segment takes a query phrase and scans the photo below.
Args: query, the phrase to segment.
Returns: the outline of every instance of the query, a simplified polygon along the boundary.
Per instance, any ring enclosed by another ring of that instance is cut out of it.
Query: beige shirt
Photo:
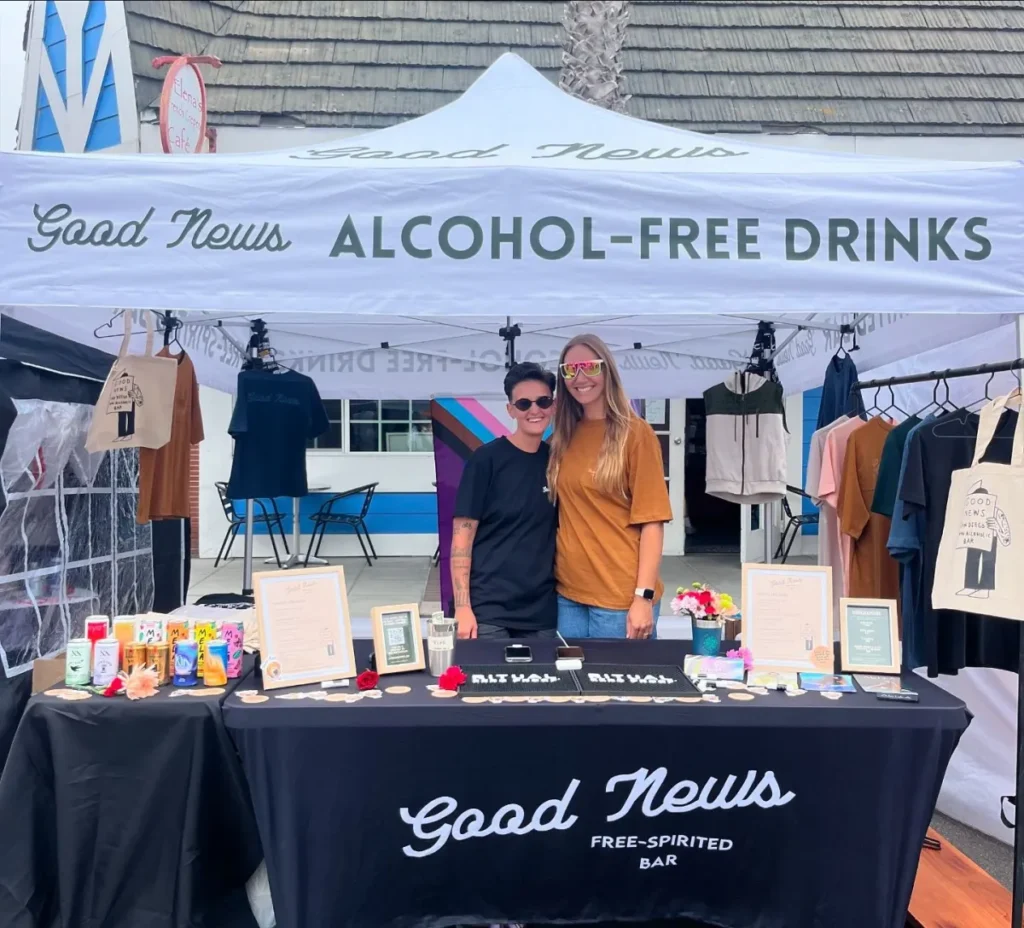
[[[821,498],[821,473],[827,436],[835,428],[851,420],[845,415],[814,432],[811,439],[808,457],[805,491],[819,505],[818,542],[818,565],[829,566],[833,569],[833,627],[838,630],[839,601],[842,594],[841,572],[842,562],[838,517],[835,507]]]
[[[818,490],[818,497],[831,508],[832,512],[838,512],[844,459],[849,438],[858,429],[864,426],[864,420],[853,418],[833,428],[826,436],[822,459]],[[839,590],[839,596],[848,596],[851,537],[840,532],[838,518],[830,524],[829,529],[834,535],[834,544],[830,541],[832,556],[838,555],[838,563],[833,564],[833,595]]]

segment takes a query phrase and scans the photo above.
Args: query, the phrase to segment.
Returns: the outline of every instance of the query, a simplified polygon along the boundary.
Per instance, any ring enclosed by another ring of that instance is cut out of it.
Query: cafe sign
[[[198,66],[202,62],[219,68],[221,61],[210,56],[181,56],[177,57],[161,57],[153,60],[153,66],[158,68],[170,63],[170,68],[165,78],[160,100],[159,117],[160,136],[163,152],[175,154],[191,154],[200,152],[206,137],[207,117],[207,101],[205,83]]]

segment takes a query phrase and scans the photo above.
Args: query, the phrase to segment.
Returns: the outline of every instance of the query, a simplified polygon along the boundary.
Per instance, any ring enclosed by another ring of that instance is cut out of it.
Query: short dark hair
[[[554,373],[546,370],[534,362],[521,362],[513,365],[504,378],[504,392],[511,403],[514,388],[523,382],[534,381],[545,384],[553,396],[556,385],[556,379]]]

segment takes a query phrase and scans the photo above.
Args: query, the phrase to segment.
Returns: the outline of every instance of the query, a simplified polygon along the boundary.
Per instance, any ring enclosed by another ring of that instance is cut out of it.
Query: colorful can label
[[[227,682],[227,666],[229,650],[226,642],[220,639],[213,639],[206,642],[205,647],[206,652],[203,675],[204,684],[208,686],[224,686]]]
[[[198,675],[203,676],[205,665],[205,646],[208,641],[218,638],[216,624],[212,621],[196,621],[193,626],[193,639],[199,645],[198,656]]]
[[[227,645],[228,650],[227,663],[227,678],[234,679],[241,677],[243,662],[244,634],[244,625],[242,621],[225,620],[220,622],[220,637]]]
[[[149,644],[166,640],[166,622],[164,618],[150,615],[139,618],[136,622],[135,631],[135,639],[137,643]]]
[[[116,639],[109,638],[95,643],[93,650],[93,665],[92,680],[94,685],[107,687],[118,674],[121,643]]]
[[[96,642],[110,637],[109,620],[107,616],[88,616],[85,621],[85,638],[90,641],[90,649],[94,646]]]
[[[189,640],[191,631],[191,622],[187,619],[170,618],[167,623],[166,634],[166,639],[170,646],[172,656],[174,645],[178,640]]]
[[[129,673],[136,667],[145,666],[147,661],[147,644],[138,642],[130,644],[124,646],[121,668],[123,672]]]
[[[93,643],[89,638],[70,639],[66,651],[66,661],[65,684],[71,686],[83,686],[88,685],[91,679],[91,663]]]
[[[174,650],[174,664],[173,685],[178,686],[195,686],[197,682],[197,671],[199,647],[198,642],[181,640],[176,642]]]
[[[159,686],[168,685],[170,679],[170,662],[169,658],[170,650],[170,645],[164,641],[147,645],[147,651],[146,664],[156,672]]]

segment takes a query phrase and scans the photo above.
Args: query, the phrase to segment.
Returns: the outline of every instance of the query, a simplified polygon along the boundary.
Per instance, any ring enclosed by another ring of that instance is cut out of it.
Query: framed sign
[[[834,659],[832,608],[832,575],[830,566],[742,564],[742,622],[743,646],[751,650],[756,670],[810,672],[832,672]]]
[[[327,567],[255,573],[253,579],[256,612],[259,625],[260,645],[264,690],[355,677],[357,672],[353,650],[351,626],[343,567]]]
[[[197,64],[185,56],[174,60],[165,78],[160,99],[159,124],[162,148],[165,153],[191,154],[200,152],[206,137],[207,103],[205,83]]]
[[[419,608],[416,604],[375,607],[371,611],[376,669],[379,674],[406,672],[425,669],[425,662]]]
[[[842,669],[846,671],[889,674],[899,674],[901,657],[898,623],[897,604],[895,600],[885,600],[850,598],[840,598],[840,628]]]

